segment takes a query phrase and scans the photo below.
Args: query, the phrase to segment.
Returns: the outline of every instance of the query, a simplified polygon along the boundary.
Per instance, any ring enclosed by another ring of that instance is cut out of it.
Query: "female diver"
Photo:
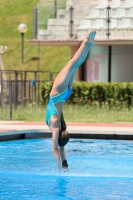
[[[53,84],[52,91],[51,89],[48,105],[46,111],[46,122],[52,133],[52,147],[55,159],[57,163],[58,167],[59,170],[63,170],[62,169],[66,171],[68,168],[68,166],[65,154],[64,147],[69,140],[69,135],[66,129],[66,125],[64,120],[62,108],[64,102],[68,99],[70,95],[72,90],[72,86],[77,68],[84,62],[88,53],[90,49],[94,44],[94,40],[96,35],[96,31],[92,29],[87,35],[83,41],[80,47],[77,51],[74,56],[65,66],[57,76]],[[58,145],[60,146],[58,149]]]

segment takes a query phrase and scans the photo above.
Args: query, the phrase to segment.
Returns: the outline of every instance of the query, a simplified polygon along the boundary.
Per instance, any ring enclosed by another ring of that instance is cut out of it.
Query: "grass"
[[[21,1],[15,0],[9,1],[11,0],[1,0],[0,3],[0,45],[7,46],[8,50],[2,54],[2,57],[4,65],[5,70],[38,70],[38,47],[36,46],[30,46],[28,42],[28,40],[32,39],[33,21],[33,8],[37,5],[38,1],[39,0],[25,0]],[[50,47],[41,46],[40,51],[40,70],[49,70],[53,72],[57,72],[69,61],[70,57],[70,51],[69,47],[59,47],[61,46],[56,47],[48,46]],[[28,27],[28,30],[26,34],[25,32],[24,53],[24,64],[21,63],[21,38],[20,34],[17,29],[17,28],[20,23],[26,23]],[[44,1],[46,5],[46,6],[53,2],[49,0]],[[62,0],[58,0],[59,3]]]
[[[116,108],[110,110],[106,108],[100,108],[92,107],[88,105],[85,106],[75,105],[64,104],[63,113],[64,111],[65,120],[68,122],[78,122],[97,123],[105,123],[124,122],[133,122],[133,108],[129,110],[125,108],[124,108],[120,110],[116,110]],[[20,106],[16,109],[13,109],[13,121],[45,121],[45,116],[46,106],[38,105],[35,103],[33,103],[26,106],[27,107]],[[9,112],[10,111],[6,111],[6,116]],[[0,114],[1,116],[1,111]]]
[[[133,118],[132,117],[133,113],[133,109],[132,109],[129,111],[128,109],[124,108],[120,110],[116,110],[115,108],[110,110],[107,108],[98,108],[87,105],[83,106],[73,105],[68,105],[70,106],[66,106],[64,110],[64,114],[66,119],[66,121],[73,122],[80,122],[97,123],[106,123],[123,122],[133,122]]]

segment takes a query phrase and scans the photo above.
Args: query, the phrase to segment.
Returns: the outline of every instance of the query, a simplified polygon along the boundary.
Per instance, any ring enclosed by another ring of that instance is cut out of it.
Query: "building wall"
[[[85,80],[88,82],[107,82],[108,80],[108,46],[95,46],[93,47],[92,47],[87,58],[85,65],[86,70],[85,76]]]
[[[113,46],[112,49],[112,72],[111,74],[113,83],[114,82],[133,82],[133,46]]]
[[[132,82],[133,80],[133,46],[112,46],[112,52],[111,71],[111,82]],[[108,82],[108,46],[94,46],[93,49],[92,47],[85,63],[86,72],[85,73],[85,80],[88,82]]]

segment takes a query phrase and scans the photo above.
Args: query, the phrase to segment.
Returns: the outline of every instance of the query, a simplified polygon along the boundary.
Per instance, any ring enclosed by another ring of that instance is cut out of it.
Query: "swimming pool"
[[[62,200],[119,200],[128,200],[133,199],[133,191],[132,187],[133,183],[133,142],[131,141],[98,140],[78,139],[71,139],[69,143],[66,147],[66,153],[69,166],[69,172],[65,172],[59,173],[51,150],[51,139],[33,139],[31,140],[23,140],[3,142],[0,143],[0,200],[19,200],[23,199],[28,200],[55,200],[53,199]]]

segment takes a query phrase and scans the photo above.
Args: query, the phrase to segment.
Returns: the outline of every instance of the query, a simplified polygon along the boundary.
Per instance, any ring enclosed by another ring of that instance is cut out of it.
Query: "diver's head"
[[[70,136],[67,130],[64,130],[59,132],[58,144],[60,147],[64,146],[68,143]]]

